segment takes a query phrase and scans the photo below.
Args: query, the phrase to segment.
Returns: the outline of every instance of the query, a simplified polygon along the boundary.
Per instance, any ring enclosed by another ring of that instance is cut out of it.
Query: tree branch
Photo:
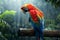
[[[18,31],[18,36],[35,36],[34,30],[32,29],[20,28]],[[44,30],[44,37],[60,37],[60,30],[51,30],[53,31],[49,30],[51,31],[48,30]]]

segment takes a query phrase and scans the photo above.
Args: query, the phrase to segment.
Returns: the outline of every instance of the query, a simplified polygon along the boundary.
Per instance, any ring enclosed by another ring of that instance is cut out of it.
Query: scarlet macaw
[[[44,40],[43,34],[44,22],[44,16],[43,12],[31,4],[26,4],[21,7],[21,8],[24,13],[27,12],[29,12],[30,15],[29,22],[31,22],[32,25],[37,39],[35,40],[41,40],[39,39]]]

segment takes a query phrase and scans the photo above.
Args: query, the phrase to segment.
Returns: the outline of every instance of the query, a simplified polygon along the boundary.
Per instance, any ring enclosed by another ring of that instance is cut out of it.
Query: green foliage
[[[0,37],[1,38],[2,35],[3,37],[2,38],[5,40],[10,39],[13,35],[11,33],[11,28],[10,30],[12,23],[14,22],[14,18],[16,13],[17,12],[12,10],[10,11],[7,10],[1,14],[0,17],[0,31],[2,34]],[[9,25],[10,23],[11,25]]]
[[[50,27],[50,30],[55,30],[56,29],[56,25],[54,24],[49,24],[48,27],[49,27],[48,30]]]
[[[0,17],[0,18],[4,18],[5,16],[12,15],[14,16],[16,12],[16,11],[11,10],[11,11],[6,10],[6,11],[1,14]]]
[[[50,24],[55,24],[55,20],[51,19],[46,19],[45,22],[46,27]]]
[[[14,23],[14,18],[16,13],[17,12],[12,10],[10,11],[7,10],[0,15],[0,19],[4,20],[5,21],[9,24],[12,25],[13,21]]]
[[[45,1],[49,2],[56,7],[60,7],[60,0],[47,0]]]
[[[5,39],[8,40],[5,38],[6,37],[2,35],[10,33],[9,27],[10,28],[12,26],[8,25],[6,24],[8,23],[2,22],[2,20],[0,20],[0,38],[1,38],[5,40]]]
[[[55,20],[53,19],[46,19],[45,21],[45,25],[46,29],[51,30],[59,30],[60,28],[60,14],[58,14]]]
[[[6,11],[1,14],[0,17],[1,21],[0,19],[0,31],[4,32],[2,31],[8,32],[6,31],[10,26],[11,25],[7,25],[12,22],[13,24],[14,19],[13,21],[16,11],[11,10],[11,11],[6,10]]]
[[[3,32],[5,31],[6,33],[6,31],[9,27],[9,26],[2,22],[0,22],[0,31]]]
[[[59,14],[56,19],[57,24],[60,23],[60,14]]]
[[[51,19],[46,19],[45,22],[45,26],[47,30],[54,30],[56,26],[55,24],[55,20]]]

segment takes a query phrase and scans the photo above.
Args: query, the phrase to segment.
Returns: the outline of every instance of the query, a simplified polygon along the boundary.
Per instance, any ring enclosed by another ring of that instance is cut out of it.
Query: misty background
[[[59,30],[60,29],[60,7],[56,7],[54,5],[51,4],[51,2],[48,1],[47,3],[45,0],[0,0],[0,34],[1,36],[0,37],[1,37],[1,40],[10,40],[11,39],[11,40],[19,40],[19,39],[17,39],[16,34],[19,29],[19,28],[31,28],[33,26],[29,23],[29,13],[27,12],[27,14],[25,15],[25,14],[23,14],[23,12],[21,11],[21,9],[20,9],[22,5],[24,5],[24,4],[32,4],[41,10],[43,11],[45,17],[45,30]],[[34,37],[31,37],[31,40],[33,40],[34,39]],[[29,40],[28,36],[26,40]],[[24,40],[23,38],[20,38],[21,40]],[[55,40],[55,38],[50,39],[53,40],[53,39]],[[49,38],[45,39],[48,40]],[[3,36],[2,38],[1,36]],[[9,30],[7,31],[7,30]],[[55,1],[54,2],[55,2]],[[58,1],[57,1],[58,2]],[[1,34],[2,34],[2,35]],[[13,36],[12,36],[13,35]]]

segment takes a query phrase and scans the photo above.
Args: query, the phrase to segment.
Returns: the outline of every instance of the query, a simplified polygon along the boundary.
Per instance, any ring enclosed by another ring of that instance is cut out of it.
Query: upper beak
[[[24,13],[28,12],[28,8],[24,7],[21,7],[21,8]]]

